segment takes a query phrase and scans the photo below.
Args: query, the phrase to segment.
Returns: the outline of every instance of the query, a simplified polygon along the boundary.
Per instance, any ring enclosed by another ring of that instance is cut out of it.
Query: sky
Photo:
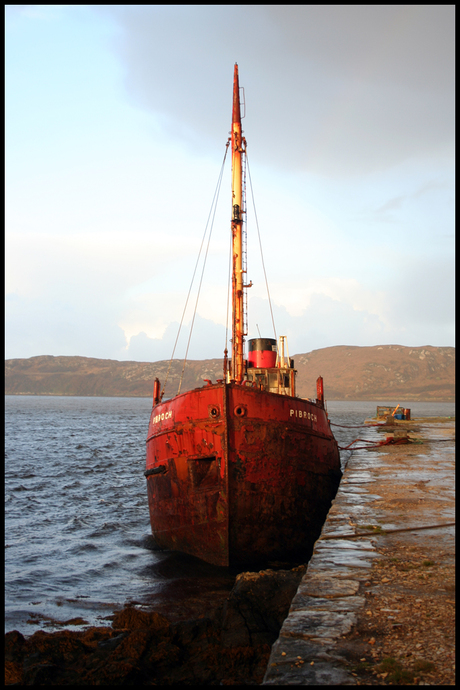
[[[151,362],[171,358],[221,358],[229,335],[226,330],[231,202],[230,159],[226,161],[215,215],[212,205],[231,128],[233,65],[238,62],[251,185],[247,192],[247,238],[248,338],[286,336],[290,356],[337,345],[366,346],[393,344],[412,346],[454,346],[454,5],[7,5],[5,68],[5,353],[7,359],[66,355]],[[209,251],[197,261],[202,242]]]

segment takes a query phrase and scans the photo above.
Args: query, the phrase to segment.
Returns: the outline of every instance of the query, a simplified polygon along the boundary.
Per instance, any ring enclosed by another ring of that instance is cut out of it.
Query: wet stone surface
[[[358,451],[351,456],[340,487],[310,561],[280,632],[280,636],[272,648],[263,684],[362,685],[412,684],[447,685],[455,683],[455,632],[454,628],[455,562],[454,527],[441,524],[455,521],[454,462],[454,422],[421,423],[412,437],[418,443],[382,447],[378,450]],[[355,538],[348,536],[355,534],[369,535]]]

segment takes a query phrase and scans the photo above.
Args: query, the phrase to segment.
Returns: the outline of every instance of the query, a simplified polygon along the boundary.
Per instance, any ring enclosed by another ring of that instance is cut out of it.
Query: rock
[[[15,630],[5,634],[5,684],[20,684],[22,677],[22,665],[24,657],[27,651],[28,644],[22,634]]]
[[[114,614],[112,625],[112,629],[130,629],[130,630],[147,628],[160,634],[166,634],[171,624],[166,618],[155,612],[145,612],[131,607],[127,607],[121,611]]]
[[[291,602],[296,592],[301,579],[305,572],[305,566],[301,566],[292,570],[275,571],[271,570],[264,570],[257,573],[247,572],[239,574],[224,608],[224,619],[222,629],[222,643],[224,647],[230,647],[238,643],[242,643],[253,646],[264,644],[272,645],[277,638],[282,624],[288,613]]]
[[[270,653],[270,646],[276,639],[305,568],[301,567],[293,570],[277,571],[267,570],[256,573],[244,573],[238,576],[223,611],[221,605],[197,618],[172,622],[158,613],[142,611],[133,607],[128,607],[114,614],[111,627],[92,627],[83,631],[63,630],[52,633],[38,631],[27,639],[16,630],[5,635],[5,683],[26,685],[107,685],[196,684],[261,684]]]
[[[5,634],[5,657],[15,662],[18,661],[22,661],[25,651],[27,647],[27,643],[23,635],[15,630]]]

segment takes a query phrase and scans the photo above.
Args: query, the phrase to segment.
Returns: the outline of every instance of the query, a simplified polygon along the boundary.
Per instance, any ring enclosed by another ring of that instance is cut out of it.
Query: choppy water
[[[5,491],[6,631],[15,629],[29,635],[41,628],[56,629],[57,622],[81,618],[91,625],[108,624],[107,618],[113,611],[133,602],[151,606],[186,606],[190,598],[212,601],[213,592],[230,591],[235,574],[189,557],[157,550],[150,532],[145,477],[145,442],[152,401],[145,398],[99,398],[36,396],[5,396]],[[373,416],[378,402],[328,402],[329,417],[334,424],[360,425],[366,417]],[[454,404],[404,403],[415,416],[454,415]],[[347,429],[333,427],[339,445],[345,446],[356,438],[375,438],[373,429]]]

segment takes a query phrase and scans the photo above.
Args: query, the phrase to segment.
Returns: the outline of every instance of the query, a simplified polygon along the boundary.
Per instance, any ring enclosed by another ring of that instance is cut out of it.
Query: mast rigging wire
[[[181,330],[196,274],[211,217],[212,215],[212,223],[214,222],[218,196],[220,191],[224,167],[230,142],[230,138],[226,143],[226,147],[222,164],[208,217],[198,255],[191,281],[186,301],[182,315],[172,354],[169,363],[167,372],[160,396],[160,401],[163,397],[164,393]],[[211,224],[210,234],[207,247],[202,274],[191,327],[187,348],[180,380],[178,394],[180,391],[191,337],[202,280],[212,228]]]
[[[227,142],[224,157],[221,168],[211,208],[206,227],[206,230],[209,224],[209,219],[212,213],[212,219],[203,264],[194,311],[185,355],[177,394],[179,395],[183,379],[187,358],[189,348],[198,305],[206,264],[214,222],[221,185],[226,158],[230,141],[230,138]]]

